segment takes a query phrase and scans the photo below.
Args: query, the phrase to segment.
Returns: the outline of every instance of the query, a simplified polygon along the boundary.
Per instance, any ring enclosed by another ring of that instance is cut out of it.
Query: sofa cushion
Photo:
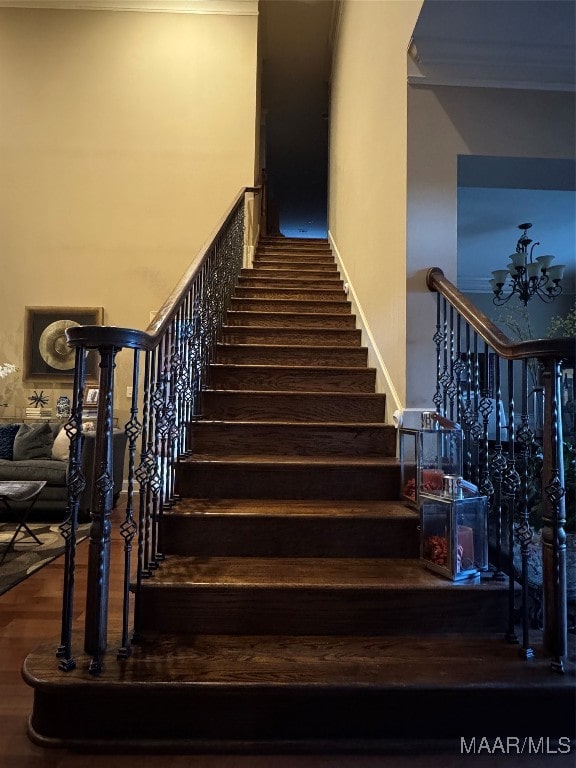
[[[0,480],[4,481],[21,480],[46,480],[49,485],[58,485],[65,486],[67,477],[67,463],[48,459],[35,459],[33,460],[15,460],[11,461],[5,460],[0,460]]]
[[[70,441],[65,429],[61,429],[59,433],[56,436],[52,448],[52,457],[54,460],[65,461],[69,461]]]
[[[0,426],[0,459],[13,460],[13,449],[15,437],[19,430],[21,424],[4,424]]]
[[[13,457],[14,461],[19,461],[33,459],[52,459],[52,447],[54,439],[52,431],[49,423],[45,422],[38,424],[22,424],[14,440]]]

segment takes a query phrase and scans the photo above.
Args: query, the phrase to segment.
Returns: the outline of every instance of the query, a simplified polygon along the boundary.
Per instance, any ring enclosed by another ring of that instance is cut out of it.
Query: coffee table
[[[14,548],[17,537],[22,530],[31,537],[41,546],[42,542],[27,525],[28,517],[40,493],[48,481],[0,481],[0,500],[3,504],[4,508],[16,515],[18,522],[16,529],[0,560],[1,565],[9,551]],[[26,502],[26,506],[19,508],[15,508],[10,505],[15,502]]]

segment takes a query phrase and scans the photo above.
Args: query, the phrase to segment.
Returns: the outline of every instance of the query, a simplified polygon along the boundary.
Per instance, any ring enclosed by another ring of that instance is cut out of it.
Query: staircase
[[[459,751],[460,737],[534,734],[563,737],[573,729],[573,666],[565,676],[552,676],[544,659],[521,660],[517,647],[502,641],[507,615],[507,587],[488,578],[477,584],[453,584],[423,569],[418,559],[418,516],[398,500],[399,480],[395,430],[385,423],[385,396],[375,392],[375,370],[367,366],[367,355],[327,241],[266,238],[259,245],[253,269],[242,270],[202,398],[202,419],[191,425],[193,453],[176,466],[176,491],[182,499],[162,517],[161,546],[166,559],[142,588],[139,607],[140,637],[129,658],[118,662],[110,652],[102,675],[92,679],[80,657],[77,669],[66,674],[55,669],[52,645],[37,649],[26,661],[24,675],[36,691],[30,732],[43,745],[116,749],[129,747],[182,751],[345,751],[420,750],[447,744]],[[110,645],[117,639],[117,627],[112,627]]]

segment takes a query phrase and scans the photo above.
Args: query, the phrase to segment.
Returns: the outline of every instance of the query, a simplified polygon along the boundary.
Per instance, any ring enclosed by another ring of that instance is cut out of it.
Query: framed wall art
[[[75,350],[68,346],[65,333],[67,328],[79,325],[103,325],[103,307],[26,307],[25,326],[24,360],[23,379],[28,380],[39,379],[73,383],[74,378]],[[87,356],[86,365],[86,379],[90,382],[97,382],[98,353],[90,351]]]

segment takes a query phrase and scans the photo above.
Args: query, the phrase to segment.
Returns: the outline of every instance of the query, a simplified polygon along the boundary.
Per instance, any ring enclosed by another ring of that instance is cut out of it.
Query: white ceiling
[[[425,0],[413,34],[413,40],[409,51],[412,61],[410,84],[458,85],[575,91],[576,85],[576,3],[572,0]]]

